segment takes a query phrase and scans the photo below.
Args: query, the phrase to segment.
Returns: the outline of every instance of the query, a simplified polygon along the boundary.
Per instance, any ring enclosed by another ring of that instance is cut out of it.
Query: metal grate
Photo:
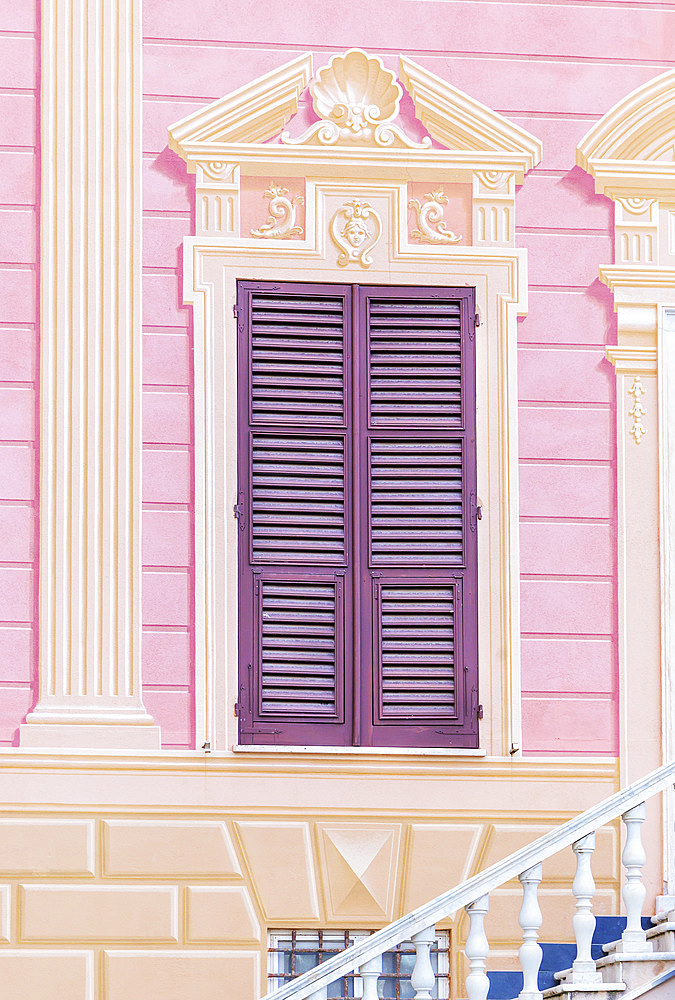
[[[374,931],[323,930],[311,931],[270,931],[268,980],[270,992],[277,989],[367,936]],[[415,994],[410,982],[415,960],[415,950],[411,942],[405,942],[383,955],[383,971],[378,984],[379,1000],[413,1000]],[[432,995],[439,1000],[449,997],[449,933],[440,932],[430,954],[436,977],[436,987]],[[362,996],[362,978],[356,973],[333,983],[328,989],[328,1000],[351,1000]]]

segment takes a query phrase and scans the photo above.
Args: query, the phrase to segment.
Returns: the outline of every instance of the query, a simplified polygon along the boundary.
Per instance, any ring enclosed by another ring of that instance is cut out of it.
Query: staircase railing
[[[621,950],[630,954],[652,950],[640,922],[646,891],[640,874],[646,859],[641,840],[641,826],[645,818],[645,800],[675,783],[675,762],[663,766],[500,861],[270,993],[263,1000],[325,1000],[328,985],[358,970],[363,982],[363,1000],[377,1000],[383,953],[410,940],[417,951],[411,981],[416,1000],[431,1000],[435,977],[429,954],[436,937],[435,925],[464,906],[470,923],[465,952],[470,970],[465,983],[468,1000],[485,1000],[490,986],[486,970],[489,947],[483,924],[488,909],[489,893],[517,876],[523,887],[523,900],[518,920],[524,936],[519,955],[523,976],[522,1000],[538,1000],[542,995],[536,983],[543,953],[537,939],[542,917],[537,900],[537,889],[542,877],[542,862],[570,845],[578,858],[572,890],[577,902],[573,924],[577,953],[568,982],[590,984],[601,980],[591,956],[591,942],[596,924],[591,902],[595,887],[590,867],[596,830],[621,816],[627,830],[622,860],[626,875],[622,894],[628,922],[621,941]]]

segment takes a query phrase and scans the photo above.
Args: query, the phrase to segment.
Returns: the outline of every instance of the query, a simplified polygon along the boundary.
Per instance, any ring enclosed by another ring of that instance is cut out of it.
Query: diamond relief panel
[[[328,918],[355,921],[376,918],[392,919],[398,866],[401,831],[400,824],[359,826],[349,825],[333,825],[320,828],[319,835]]]

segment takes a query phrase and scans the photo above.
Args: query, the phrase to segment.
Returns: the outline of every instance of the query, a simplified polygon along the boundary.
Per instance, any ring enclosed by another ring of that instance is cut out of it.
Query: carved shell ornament
[[[369,252],[375,247],[382,233],[382,224],[378,213],[366,202],[355,200],[346,203],[336,211],[331,220],[330,227],[331,238],[340,251],[337,261],[338,266],[344,267],[351,262],[359,264],[366,269],[373,263]]]
[[[333,56],[327,65],[320,69],[310,86],[314,109],[321,119],[299,138],[291,139],[288,132],[281,133],[281,142],[289,144],[335,145],[340,144],[364,144],[413,148],[428,148],[432,142],[428,136],[419,144],[408,137],[392,120],[398,116],[402,90],[393,72],[385,68],[381,60],[359,49],[351,49],[344,54]]]

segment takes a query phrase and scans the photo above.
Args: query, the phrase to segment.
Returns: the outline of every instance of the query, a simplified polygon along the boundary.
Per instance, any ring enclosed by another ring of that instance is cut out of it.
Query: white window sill
[[[458,748],[417,748],[353,746],[340,747],[326,746],[312,746],[244,745],[232,745],[232,751],[238,753],[298,754],[329,755],[335,756],[352,755],[383,756],[450,757],[487,757],[487,752],[482,749]]]

